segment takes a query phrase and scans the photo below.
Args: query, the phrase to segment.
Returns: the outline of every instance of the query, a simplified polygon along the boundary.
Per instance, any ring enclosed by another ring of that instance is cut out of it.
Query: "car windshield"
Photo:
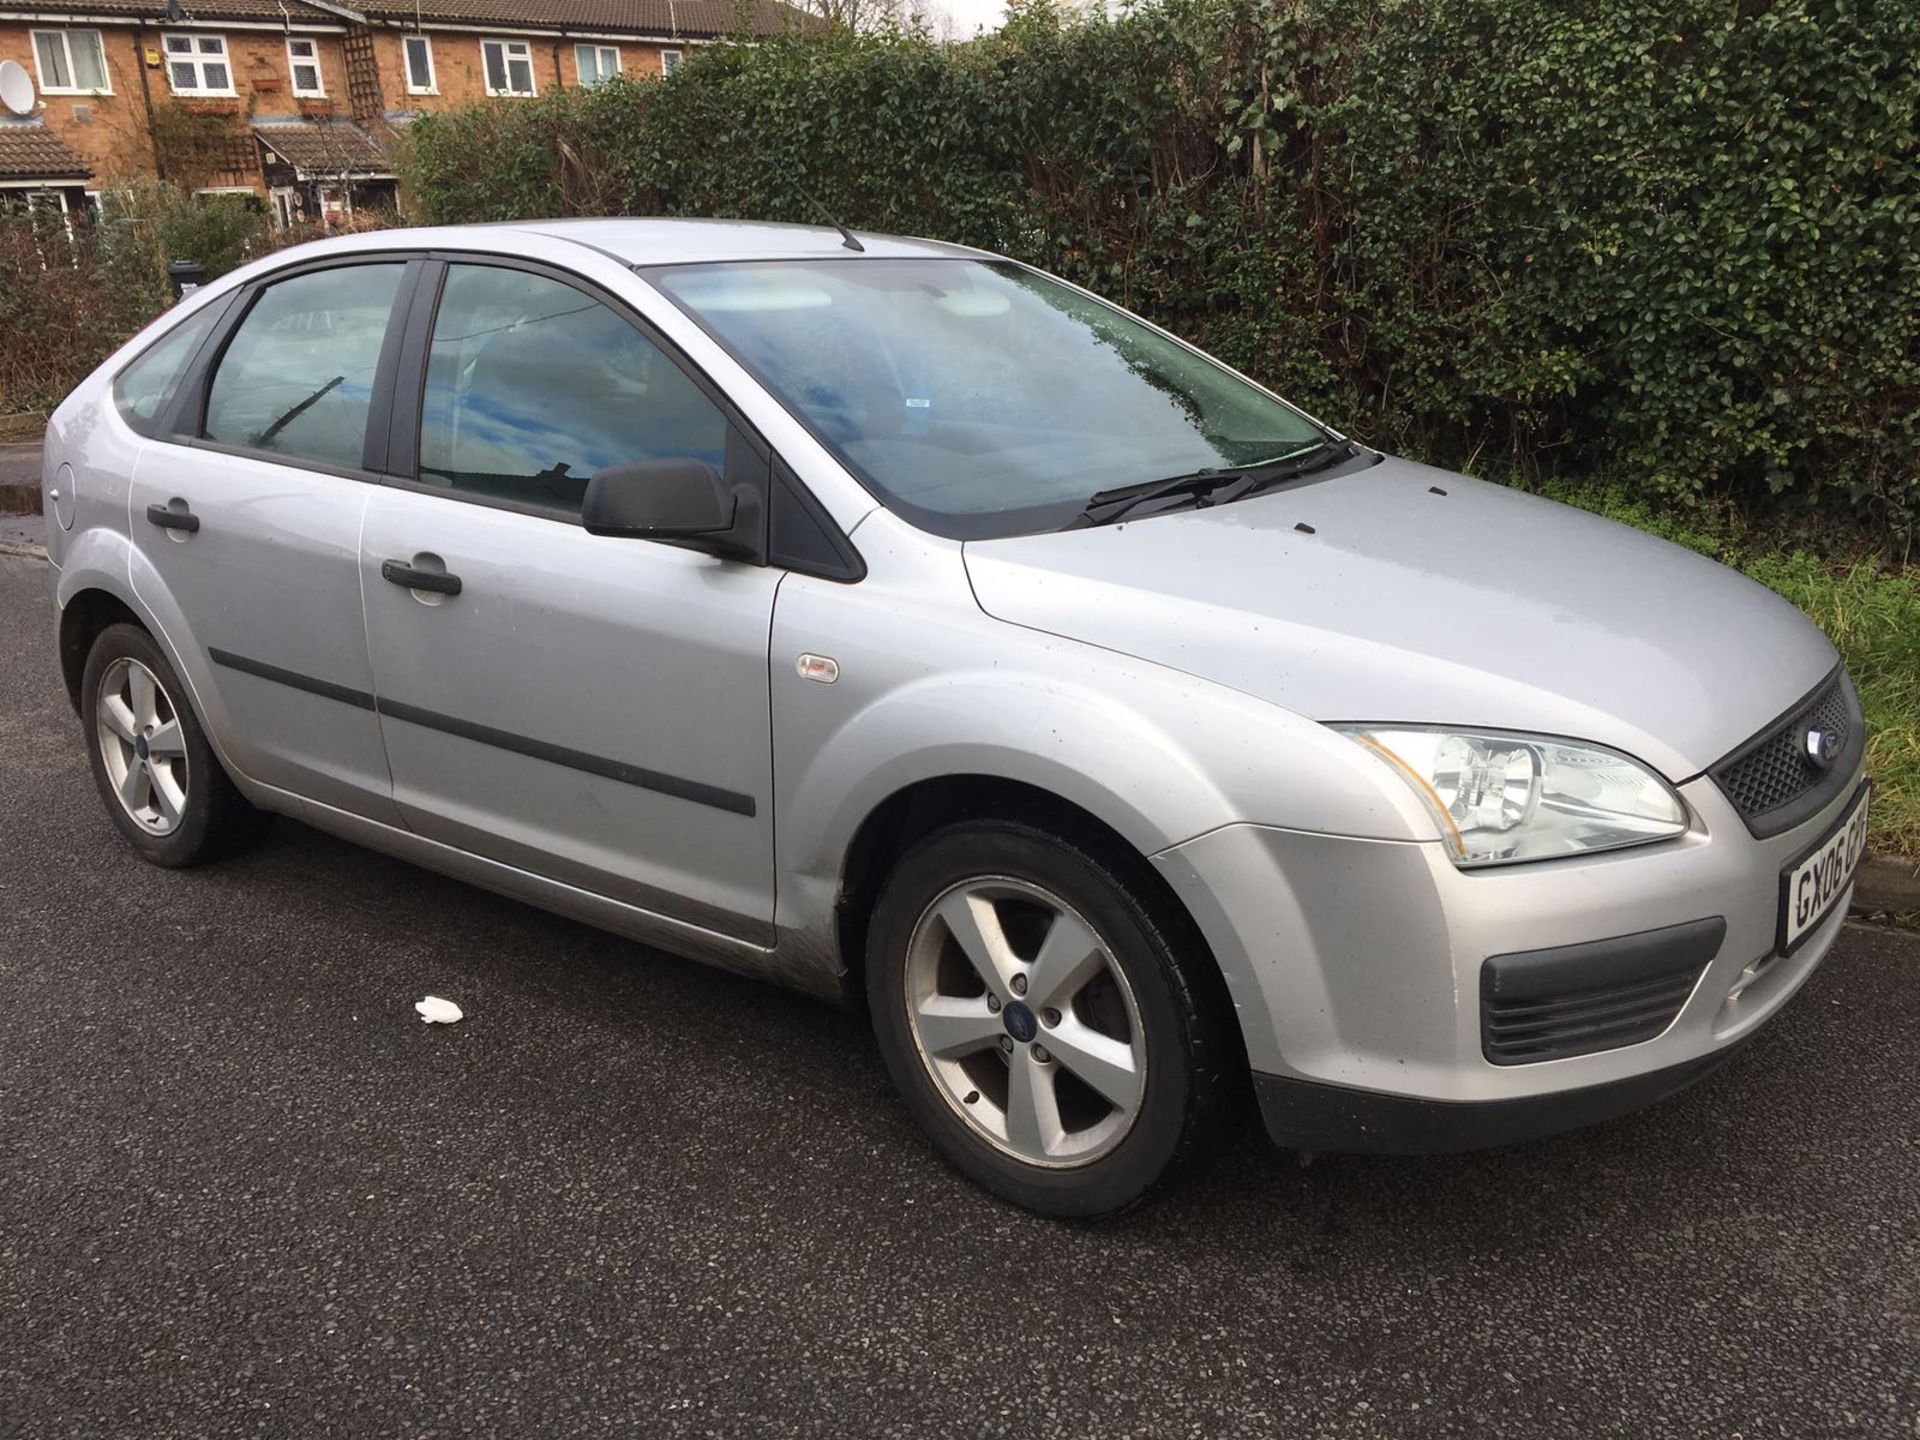
[[[1057,528],[1077,518],[1094,493],[1216,468],[1247,466],[1300,452],[1327,438],[1317,424],[1209,360],[1100,300],[1012,263],[949,259],[847,259],[649,266],[643,273],[766,384],[890,508],[937,534],[973,539]]]

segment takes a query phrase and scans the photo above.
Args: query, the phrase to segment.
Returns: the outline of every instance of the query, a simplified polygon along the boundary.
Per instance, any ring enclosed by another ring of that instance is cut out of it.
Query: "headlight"
[[[1348,726],[1339,729],[1395,769],[1435,815],[1454,862],[1464,868],[1521,862],[1642,844],[1679,835],[1687,829],[1686,810],[1668,783],[1629,757],[1607,749],[1532,736],[1392,727]]]

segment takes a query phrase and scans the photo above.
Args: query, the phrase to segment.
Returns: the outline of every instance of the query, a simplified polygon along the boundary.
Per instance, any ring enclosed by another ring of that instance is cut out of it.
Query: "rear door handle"
[[[147,518],[153,524],[161,528],[196,533],[200,527],[200,519],[185,508],[175,510],[160,504],[150,504],[147,508]]]
[[[381,574],[388,582],[407,588],[452,596],[461,594],[462,582],[458,576],[447,573],[417,569],[400,561],[388,559],[382,562]]]

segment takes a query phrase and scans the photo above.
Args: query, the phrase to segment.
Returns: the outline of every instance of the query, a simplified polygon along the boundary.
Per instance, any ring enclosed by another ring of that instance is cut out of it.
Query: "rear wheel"
[[[1223,1133],[1243,1090],[1243,1061],[1204,957],[1139,895],[1113,857],[1021,821],[994,819],[935,831],[903,857],[883,888],[870,932],[866,979],[877,1037],[893,1078],[916,1117],[950,1161],[987,1188],[1038,1213],[1088,1218],[1125,1209],[1192,1168]]]
[[[120,623],[102,631],[89,651],[82,682],[83,720],[94,778],[111,820],[143,858],[167,867],[187,866],[236,850],[257,837],[269,819],[241,796],[218,763],[175,671],[149,634],[136,626]]]

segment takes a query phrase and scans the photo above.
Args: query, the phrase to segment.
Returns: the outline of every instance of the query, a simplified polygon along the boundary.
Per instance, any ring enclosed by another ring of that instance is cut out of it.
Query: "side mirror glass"
[[[630,462],[604,468],[591,477],[584,495],[581,518],[585,530],[594,535],[660,539],[684,539],[725,534],[733,529],[738,500],[710,465],[688,456]]]

